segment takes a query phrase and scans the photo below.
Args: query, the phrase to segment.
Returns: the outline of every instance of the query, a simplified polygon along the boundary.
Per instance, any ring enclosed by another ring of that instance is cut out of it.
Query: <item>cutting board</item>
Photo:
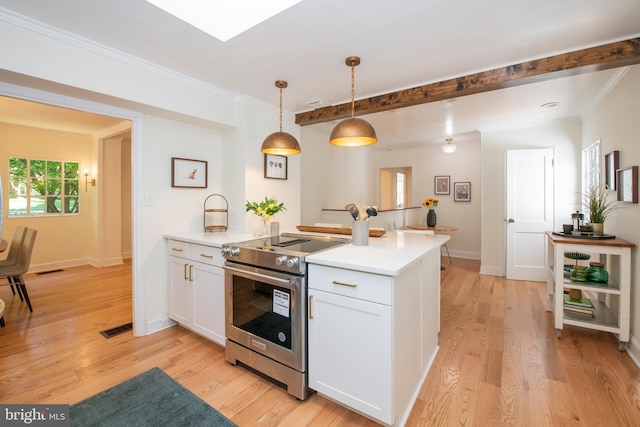
[[[296,227],[300,231],[312,232],[332,234],[339,234],[352,235],[352,229],[344,227],[333,227],[311,226],[306,226],[300,225]],[[384,235],[386,231],[382,229],[369,229],[369,237],[380,237]]]

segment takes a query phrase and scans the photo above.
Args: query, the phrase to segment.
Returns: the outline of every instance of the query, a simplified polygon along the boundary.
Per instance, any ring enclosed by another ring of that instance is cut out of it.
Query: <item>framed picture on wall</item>
[[[288,166],[287,161],[288,160],[286,156],[275,155],[269,154],[264,154],[264,177],[266,178],[287,180],[287,170]]]
[[[193,188],[207,188],[207,161],[179,158],[172,158],[172,187]]]
[[[617,175],[617,171],[619,167],[619,151],[613,151],[605,156],[605,181],[606,187],[610,190],[616,190]]]
[[[434,194],[439,195],[450,195],[450,176],[435,176],[434,181]]]
[[[618,201],[633,203],[638,203],[638,166],[635,166],[617,170],[617,181],[618,187],[617,189]]]
[[[459,202],[470,202],[470,188],[471,182],[454,182],[454,201]]]

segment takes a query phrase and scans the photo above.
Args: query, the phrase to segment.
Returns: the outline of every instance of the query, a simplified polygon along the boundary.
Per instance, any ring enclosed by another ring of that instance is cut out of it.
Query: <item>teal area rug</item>
[[[166,374],[160,369],[156,367],[133,378],[75,404],[70,407],[70,422],[71,426],[87,427],[92,426],[121,426],[132,427],[147,426],[151,427],[166,426],[186,427],[193,426],[219,426],[224,427],[237,425],[228,419]]]

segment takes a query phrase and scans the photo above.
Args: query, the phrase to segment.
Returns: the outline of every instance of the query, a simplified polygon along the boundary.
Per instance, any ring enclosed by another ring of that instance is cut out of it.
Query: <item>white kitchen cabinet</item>
[[[168,244],[169,286],[169,317],[189,329],[224,346],[225,344],[224,276],[222,268],[223,260],[219,248],[169,239]]]
[[[334,293],[310,289],[309,340],[309,387],[354,409],[386,422],[391,421],[392,409],[392,353],[391,306],[357,299]]]
[[[619,350],[624,351],[629,338],[630,328],[631,251],[635,244],[619,239],[604,239],[596,240],[566,237],[547,232],[547,256],[548,272],[547,287],[554,315],[554,320],[557,336],[560,338],[564,324],[609,332],[617,334],[619,342]],[[564,273],[565,255],[569,252],[592,254],[600,258],[591,259],[595,261],[603,261],[605,268],[609,273],[609,282],[605,284],[586,282],[581,283],[573,282]],[[586,296],[590,298],[595,307],[594,316],[588,316],[577,314],[573,314],[564,309],[563,293],[565,288],[580,289]]]
[[[308,264],[308,292],[309,387],[324,396],[386,425],[401,425],[405,422],[437,351],[438,314],[439,298],[439,253],[435,249],[405,269],[398,276],[387,276],[322,265]]]

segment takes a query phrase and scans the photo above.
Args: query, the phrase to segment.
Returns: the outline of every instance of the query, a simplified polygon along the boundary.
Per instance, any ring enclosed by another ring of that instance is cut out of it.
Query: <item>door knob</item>
[[[512,218],[509,218],[508,221],[509,223],[513,223],[516,221]]]

